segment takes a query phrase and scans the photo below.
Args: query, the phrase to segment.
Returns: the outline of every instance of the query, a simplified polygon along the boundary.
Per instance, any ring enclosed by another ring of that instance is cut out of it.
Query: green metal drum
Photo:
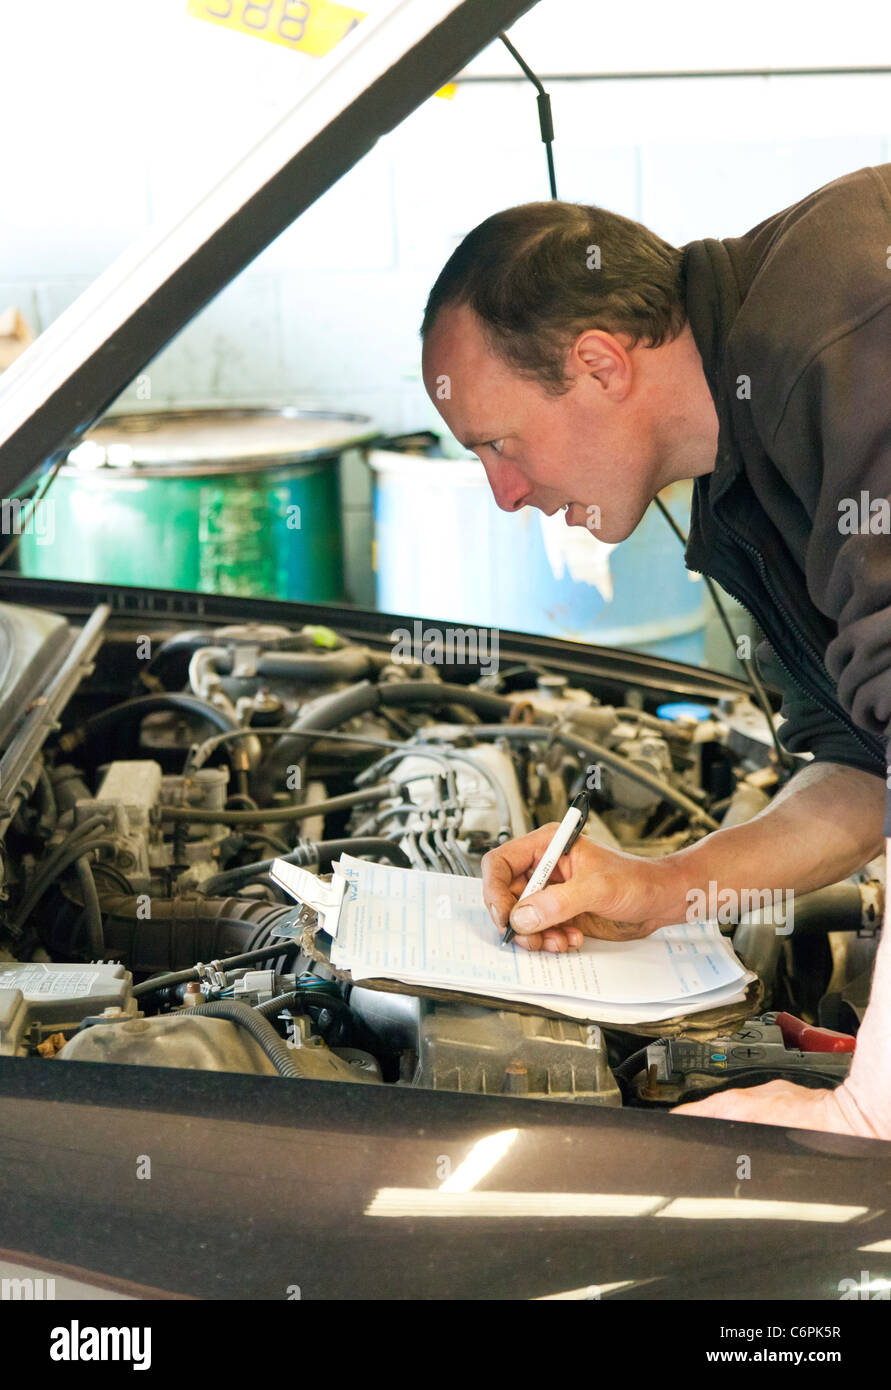
[[[20,567],[26,575],[320,602],[343,598],[343,555],[338,465],[341,457],[374,436],[366,417],[278,409],[222,409],[150,412],[106,418],[72,451],[46,498],[41,526],[24,528],[20,543]]]

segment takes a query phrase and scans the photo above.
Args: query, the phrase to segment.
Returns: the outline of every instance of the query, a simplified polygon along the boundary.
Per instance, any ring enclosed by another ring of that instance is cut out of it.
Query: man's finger
[[[542,856],[556,829],[556,823],[542,827],[517,839],[509,841],[484,855],[481,864],[484,900],[497,927],[502,931],[506,926],[511,909],[528,880],[529,872]]]
[[[542,856],[558,827],[556,822],[541,827],[527,834],[511,840],[486,853],[481,862],[484,884],[495,887],[509,884],[516,877],[527,874]]]
[[[542,949],[547,952],[562,953],[581,943],[582,935],[578,930],[565,928],[551,928],[542,933]]]

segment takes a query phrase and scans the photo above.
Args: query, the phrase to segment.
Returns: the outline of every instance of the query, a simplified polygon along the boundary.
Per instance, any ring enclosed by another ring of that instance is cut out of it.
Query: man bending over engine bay
[[[507,512],[531,505],[615,543],[630,536],[658,491],[681,479],[695,479],[687,566],[715,580],[751,612],[768,640],[759,651],[762,672],[784,692],[782,738],[788,750],[814,755],[759,815],[660,859],[644,859],[579,840],[548,886],[517,907],[517,900],[554,827],[541,828],[491,851],[483,862],[485,898],[500,931],[510,922],[527,950],[566,951],[588,935],[619,941],[684,920],[690,891],[713,884],[740,892],[754,884],[803,893],[845,878],[876,855],[891,832],[888,754],[891,710],[891,163],[841,177],[735,239],[697,239],[679,250],[631,220],[589,205],[535,203],[494,214],[469,234],[447,262],[430,294],[422,328],[424,381],[429,394],[455,438],[479,456],[498,506]],[[682,1111],[891,1139],[891,934],[887,912],[871,993],[848,1080],[836,1090],[813,1090],[781,1081],[716,1094]]]

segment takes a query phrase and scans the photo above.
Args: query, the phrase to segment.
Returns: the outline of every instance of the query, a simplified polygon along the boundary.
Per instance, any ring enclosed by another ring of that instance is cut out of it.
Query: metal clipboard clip
[[[300,937],[305,929],[309,928],[314,933],[320,929],[335,937],[347,884],[343,877],[335,874],[328,883],[307,870],[279,858],[274,860],[268,876],[301,906],[291,923],[275,928],[275,936]]]

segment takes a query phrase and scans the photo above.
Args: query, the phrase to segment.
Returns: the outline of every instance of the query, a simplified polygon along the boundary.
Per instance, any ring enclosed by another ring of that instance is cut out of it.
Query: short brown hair
[[[566,390],[565,357],[571,343],[585,328],[599,328],[654,347],[677,336],[686,321],[683,294],[683,253],[634,220],[595,206],[556,201],[523,204],[494,214],[473,229],[451,255],[430,292],[420,333],[425,339],[442,308],[466,304],[477,314],[492,350],[521,374],[532,377],[554,395]],[[591,265],[599,256],[600,269]]]

